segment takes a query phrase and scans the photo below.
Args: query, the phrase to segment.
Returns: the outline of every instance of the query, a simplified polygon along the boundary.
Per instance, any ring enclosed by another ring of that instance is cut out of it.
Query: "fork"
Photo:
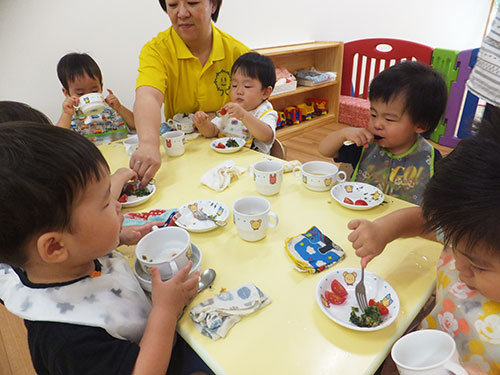
[[[358,304],[362,311],[364,311],[368,306],[366,294],[366,291],[364,283],[364,267],[362,267],[361,270],[361,279],[358,283],[355,288],[355,294]]]
[[[215,219],[199,209],[193,211],[193,215],[196,219],[204,221],[205,220],[210,220],[216,224],[218,226],[223,227],[227,225],[227,222],[222,220],[219,220]]]

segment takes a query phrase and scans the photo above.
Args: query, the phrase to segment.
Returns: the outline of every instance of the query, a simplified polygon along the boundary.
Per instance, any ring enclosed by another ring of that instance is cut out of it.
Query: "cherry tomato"
[[[225,149],[226,147],[223,143],[219,143],[214,147],[220,149]]]
[[[369,306],[371,306],[376,305],[381,315],[387,315],[389,312],[388,308],[381,302],[377,301],[373,300],[375,299],[370,299],[369,302]]]
[[[119,197],[118,202],[123,203],[127,202],[128,201],[128,197],[127,194],[123,193],[125,194],[123,194]]]
[[[325,296],[328,302],[333,303],[331,304],[339,305],[343,303],[344,303],[346,298],[338,295],[334,293],[327,290],[326,292],[325,290]]]
[[[220,111],[220,113],[221,115],[225,115],[227,112],[226,108],[222,108]]]
[[[338,280],[334,279],[331,283],[331,288],[334,293],[341,297],[346,297],[348,293],[341,283]]]
[[[354,204],[355,205],[363,206],[367,206],[369,204],[366,201],[362,200],[356,200]]]
[[[350,205],[354,204],[352,200],[349,198],[345,197],[343,201],[343,202],[347,204],[352,204]]]

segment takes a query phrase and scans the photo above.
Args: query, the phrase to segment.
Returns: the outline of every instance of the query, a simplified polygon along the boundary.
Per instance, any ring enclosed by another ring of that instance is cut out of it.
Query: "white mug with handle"
[[[391,355],[401,375],[468,375],[468,373],[460,364],[455,342],[451,336],[445,332],[438,330],[428,329],[413,332],[401,337],[394,345],[391,351]]]

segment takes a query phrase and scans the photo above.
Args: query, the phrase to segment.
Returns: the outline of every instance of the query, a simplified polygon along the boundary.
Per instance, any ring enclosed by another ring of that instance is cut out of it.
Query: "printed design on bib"
[[[456,307],[453,301],[447,298],[442,302],[443,309],[438,315],[438,319],[441,329],[454,337],[459,333],[467,334],[469,332],[470,328],[466,320],[462,318],[457,319],[454,314]]]
[[[490,301],[483,304],[482,309],[485,313],[478,318],[478,319],[475,323],[475,327],[478,332],[482,341],[488,342],[492,344],[499,345],[500,343],[500,303],[492,301]]]
[[[214,81],[217,91],[221,91],[221,96],[228,95],[229,95],[231,77],[229,72],[223,69],[216,73],[216,75]]]

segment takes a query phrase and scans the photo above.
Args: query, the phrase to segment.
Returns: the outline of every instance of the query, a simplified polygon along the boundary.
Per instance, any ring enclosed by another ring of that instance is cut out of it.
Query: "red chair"
[[[405,40],[384,38],[375,38],[371,39],[363,39],[344,43],[343,65],[340,103],[339,110],[339,122],[358,127],[365,127],[369,124],[370,112],[368,99],[368,90],[370,81],[383,70],[404,60],[417,60],[431,65],[433,48],[417,43]]]
[[[385,38],[375,38],[371,39],[364,39],[344,43],[344,49],[342,79],[341,94],[350,96],[367,98],[369,84],[372,78],[386,68],[404,60],[417,60],[426,63],[430,65],[432,56],[433,48],[425,45],[405,40]],[[353,76],[356,56],[356,65],[355,74]]]

